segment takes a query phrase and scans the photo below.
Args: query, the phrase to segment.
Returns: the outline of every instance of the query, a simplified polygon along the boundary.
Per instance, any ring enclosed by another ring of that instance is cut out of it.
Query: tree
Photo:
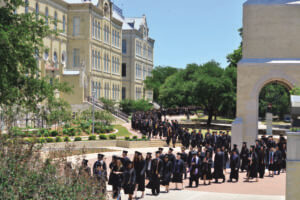
[[[193,75],[193,79],[191,80],[193,83],[192,91],[195,96],[194,99],[196,99],[197,105],[200,105],[204,107],[206,112],[208,116],[207,125],[210,126],[213,116],[218,114],[223,104],[223,100],[226,96],[231,86],[231,81],[228,79],[224,79],[224,69],[220,67],[220,64],[214,61],[211,61],[206,63],[199,67],[197,71]]]
[[[234,50],[234,52],[230,54],[227,55],[227,62],[229,63],[228,67],[233,67],[237,68],[238,61],[239,62],[242,58],[242,41],[240,45],[238,48],[239,49]],[[242,35],[243,29],[241,28],[238,30],[241,37],[242,37]]]
[[[151,109],[152,109],[153,106],[147,101],[143,99],[134,101],[136,100],[134,100],[126,99],[121,101],[119,106],[120,106],[121,111],[129,115],[131,113],[137,111],[147,111]]]
[[[43,102],[47,101],[48,97],[52,98],[56,94],[53,94],[61,88],[60,84],[51,85],[49,79],[46,77],[39,77],[39,67],[38,65],[39,53],[43,48],[43,39],[48,36],[55,36],[56,32],[50,30],[42,17],[36,18],[35,13],[17,14],[14,11],[20,6],[24,5],[24,1],[20,0],[2,0],[3,5],[0,8],[0,69],[0,107],[5,110],[10,110],[12,115],[15,116],[19,113],[17,109],[25,110],[25,112],[30,112],[36,114],[40,113],[41,105]],[[7,120],[9,129],[12,125],[12,120]],[[11,118],[11,116],[6,116],[6,118]]]
[[[178,69],[173,67],[167,66],[166,67],[160,66],[156,66],[152,71],[152,76],[147,77],[145,81],[146,89],[153,90],[153,99],[155,102],[159,102],[159,89],[163,84],[169,76],[170,76],[178,71]]]

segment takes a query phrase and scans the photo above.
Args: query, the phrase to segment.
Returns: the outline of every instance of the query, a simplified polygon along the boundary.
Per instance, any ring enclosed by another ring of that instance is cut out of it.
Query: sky
[[[242,27],[242,5],[245,0],[111,0],[122,9],[125,17],[139,17],[145,14],[147,18],[147,22],[149,27],[149,36],[155,40],[154,59],[154,66],[171,66],[179,68],[184,68],[187,64],[194,63],[201,64],[213,59],[221,64],[222,67],[227,67],[227,63],[226,56],[239,46],[241,39],[238,33],[238,29]],[[69,0],[67,1],[80,2],[79,0]],[[93,0],[94,4],[98,0]]]

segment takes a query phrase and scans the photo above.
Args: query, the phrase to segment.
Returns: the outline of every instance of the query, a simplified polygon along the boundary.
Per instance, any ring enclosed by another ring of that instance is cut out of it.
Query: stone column
[[[299,200],[300,198],[300,191],[299,187],[300,183],[300,133],[290,132],[291,133],[287,133],[287,164],[286,185],[286,200]]]

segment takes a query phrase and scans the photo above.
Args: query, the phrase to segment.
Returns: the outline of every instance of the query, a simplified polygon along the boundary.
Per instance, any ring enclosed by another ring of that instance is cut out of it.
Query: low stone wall
[[[138,148],[147,147],[151,147],[151,141],[117,141],[116,147],[117,145],[117,147],[130,148]]]

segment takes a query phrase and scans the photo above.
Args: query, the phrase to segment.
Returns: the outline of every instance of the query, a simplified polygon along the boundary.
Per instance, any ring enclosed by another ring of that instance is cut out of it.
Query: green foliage
[[[69,129],[65,129],[67,128],[63,129],[63,135],[69,135]]]
[[[104,98],[100,98],[99,100],[103,103],[104,108],[106,111],[110,111],[114,110],[114,108],[116,104],[117,103],[113,100],[108,99]]]
[[[289,92],[286,88],[285,86],[275,83],[271,84],[269,84],[264,87],[261,91],[259,97],[259,116],[263,118],[265,117],[268,105],[272,103],[272,111],[273,115],[278,115],[281,120],[284,119],[284,115],[290,113],[290,97]]]
[[[77,173],[78,167],[71,169],[66,168],[66,162],[63,158],[49,159],[42,158],[38,155],[43,145],[35,145],[34,141],[28,145],[24,145],[19,139],[13,138],[7,135],[4,137],[0,136],[0,198],[4,200],[29,199],[35,200],[42,199],[90,199],[94,199],[105,200],[105,194],[96,192],[102,189],[96,181],[90,177],[82,176]],[[64,150],[68,153],[68,149]]]
[[[54,138],[48,137],[46,139],[47,143],[53,143],[55,141]]]
[[[62,138],[58,136],[55,138],[55,142],[62,142]]]
[[[68,123],[67,122],[64,126],[65,129],[70,128],[72,126]]]
[[[128,129],[121,125],[114,125],[113,127],[119,131],[116,133],[117,137],[118,137],[122,136],[125,137],[133,135],[128,131]]]
[[[70,138],[68,137],[64,137],[64,142],[70,142]]]
[[[109,133],[113,131],[113,126],[109,125],[105,125],[102,123],[96,123],[94,129],[95,133],[99,134],[104,133]]]
[[[300,87],[297,87],[293,88],[291,91],[290,89],[290,94],[293,95],[298,95],[299,97],[300,93]]]
[[[101,134],[100,136],[99,134],[99,139],[102,140],[107,140],[107,135]]]
[[[109,139],[114,140],[116,140],[117,136],[116,138],[116,134],[110,134],[109,137]]]
[[[51,130],[51,135],[52,137],[56,137],[58,135],[58,131],[54,130],[52,132]]]
[[[133,136],[132,138],[133,140],[137,140],[139,138],[137,136]]]
[[[96,135],[90,135],[88,139],[91,140],[96,140]]]
[[[81,129],[84,131],[89,129],[91,125],[92,124],[88,121],[82,121],[80,124]]]
[[[144,134],[142,137],[143,140],[147,140],[147,138]]]
[[[153,99],[155,102],[159,102],[160,88],[165,82],[166,78],[178,72],[178,70],[177,68],[166,66],[168,67],[156,66],[152,71],[152,76],[148,77],[147,77],[145,81],[146,89],[153,90]]]
[[[114,117],[110,112],[106,111],[96,111],[95,114],[95,120],[99,121],[103,121],[105,124],[109,125],[116,120],[115,119]]]
[[[74,141],[82,141],[82,138],[80,137],[75,137]]]
[[[125,138],[126,141],[130,140],[130,138],[131,137],[127,136]]]
[[[40,138],[39,139],[39,143],[46,143],[46,139],[42,137]]]
[[[131,113],[137,111],[148,111],[152,109],[153,107],[149,102],[143,99],[139,100],[135,100],[125,99],[120,102],[120,107],[121,111],[129,115]]]

